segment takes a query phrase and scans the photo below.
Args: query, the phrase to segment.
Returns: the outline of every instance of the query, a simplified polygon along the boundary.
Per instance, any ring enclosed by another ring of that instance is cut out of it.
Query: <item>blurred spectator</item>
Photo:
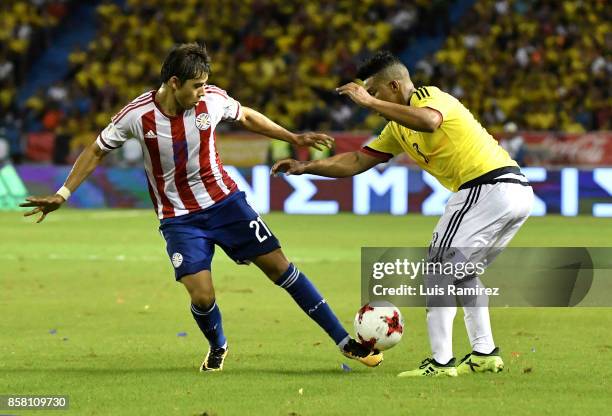
[[[40,93],[27,102],[24,115],[19,109],[16,101],[18,88],[23,84],[28,70],[34,61],[44,50],[49,44],[54,29],[67,13],[70,5],[74,1],[64,0],[23,0],[19,1],[0,1],[0,130],[8,143],[9,147],[9,154],[14,163],[19,163],[22,159],[23,154],[22,137],[26,135],[23,126],[27,126],[27,131],[40,131],[44,129],[42,119],[46,114],[48,123],[55,127],[56,123],[52,119],[54,114],[45,110],[47,103],[45,97]]]
[[[415,35],[419,16],[447,1],[423,1],[367,0],[359,2],[344,0],[331,3],[321,0],[298,2],[279,0],[248,0],[244,1],[210,0],[206,1],[188,0],[181,2],[159,0],[126,0],[123,8],[113,1],[105,0],[97,8],[97,34],[86,50],[75,49],[69,57],[69,79],[49,87],[44,100],[44,110],[39,107],[40,93],[28,103],[28,117],[36,128],[50,129],[66,117],[68,126],[62,132],[75,138],[71,143],[71,154],[87,144],[83,137],[83,130],[96,131],[104,127],[115,112],[144,91],[158,87],[160,60],[175,43],[197,41],[206,43],[214,60],[211,81],[248,105],[265,111],[270,117],[291,129],[350,129],[359,127],[363,113],[334,94],[334,88],[352,77],[361,58],[385,46],[398,45],[404,48],[405,40]],[[78,126],[72,120],[79,120]]]
[[[415,83],[437,85],[461,99],[491,131],[502,131],[504,125],[511,119],[525,130],[556,130],[570,132],[610,129],[612,62],[610,52],[612,48],[612,10],[607,0],[562,1],[546,0],[482,0],[475,3],[473,8],[452,31],[444,47],[433,56],[418,64],[414,75]]]
[[[71,1],[49,0],[2,2],[0,11],[0,112],[13,120],[10,126],[0,118],[0,127],[17,134],[18,140],[11,139],[11,154],[21,154],[20,138],[28,133],[50,131],[57,134],[55,160],[72,161],[121,107],[144,91],[159,87],[159,61],[176,42],[205,41],[213,58],[211,81],[245,104],[261,110],[286,127],[298,130],[372,130],[381,126],[381,119],[335,95],[333,88],[351,79],[360,60],[383,47],[399,53],[421,35],[449,34],[442,49],[415,64],[413,76],[416,85],[436,85],[461,99],[487,128],[501,133],[510,120],[522,130],[559,130],[576,133],[597,129],[611,129],[612,22],[612,11],[605,0],[564,1],[544,0],[479,0],[455,27],[448,23],[451,0],[340,0],[332,3],[322,0],[289,1],[283,0],[149,0],[104,1],[97,7],[97,34],[86,49],[75,49],[69,57],[69,76],[28,98],[21,113],[15,102],[16,91],[33,58],[49,43],[49,32],[70,9]],[[291,151],[280,147],[271,149],[272,160]],[[225,129],[236,128],[226,123]]]
[[[525,166],[525,151],[526,151],[524,138],[518,133],[518,128],[516,124],[512,122],[508,122],[504,127],[504,132],[507,133],[507,137],[499,142],[502,147],[509,153],[510,157],[516,161],[520,166]]]
[[[349,123],[353,115],[351,108],[347,103],[337,100],[333,105],[330,111],[330,116],[332,121],[331,125],[331,129],[339,131],[346,130],[346,126],[350,124]]]
[[[1,163],[9,159],[10,153],[9,140],[5,137],[6,135],[6,129],[2,127],[0,127],[0,165],[1,167]]]

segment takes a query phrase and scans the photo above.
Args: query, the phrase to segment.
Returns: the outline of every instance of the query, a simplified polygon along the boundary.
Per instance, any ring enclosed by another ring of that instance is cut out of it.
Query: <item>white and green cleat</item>
[[[418,369],[403,372],[398,374],[398,377],[412,377],[429,376],[436,377],[440,376],[457,377],[457,370],[455,366],[455,360],[453,357],[447,364],[443,365],[439,363],[432,358],[427,358],[421,362],[421,364]]]
[[[490,354],[484,354],[473,351],[473,352],[465,356],[457,367],[457,371],[459,375],[463,375],[473,373],[483,373],[488,372],[497,373],[503,370],[504,366],[504,363],[502,359],[499,355],[499,348],[496,347]]]

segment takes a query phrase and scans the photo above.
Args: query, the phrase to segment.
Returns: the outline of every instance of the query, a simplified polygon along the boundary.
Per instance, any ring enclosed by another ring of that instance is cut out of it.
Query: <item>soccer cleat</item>
[[[344,347],[341,351],[343,355],[351,359],[357,360],[369,367],[375,367],[381,364],[383,360],[383,353],[375,349],[373,350],[361,344],[354,339],[351,338],[344,346]]]
[[[224,362],[228,352],[227,344],[225,348],[221,347],[211,347],[208,352],[200,368],[200,372],[209,371],[222,371]]]
[[[463,358],[457,368],[457,372],[461,375],[473,373],[478,373],[491,372],[496,373],[502,371],[504,367],[503,359],[499,355],[499,348],[497,347],[489,354],[484,354],[474,351]]]
[[[455,366],[455,359],[453,358],[445,365],[440,364],[432,358],[427,358],[421,362],[421,364],[418,369],[403,372],[398,374],[398,377],[402,377],[437,376],[442,376],[457,377],[457,370]]]

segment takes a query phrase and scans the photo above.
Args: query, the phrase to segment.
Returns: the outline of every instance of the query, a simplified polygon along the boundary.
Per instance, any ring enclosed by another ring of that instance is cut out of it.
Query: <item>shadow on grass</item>
[[[71,375],[88,375],[109,376],[137,374],[146,374],[150,376],[157,374],[166,376],[171,373],[179,375],[207,377],[214,376],[230,377],[235,376],[253,376],[270,375],[285,376],[318,377],[325,375],[329,376],[368,375],[368,371],[343,371],[339,366],[335,368],[272,368],[240,367],[226,368],[223,372],[205,373],[200,373],[196,368],[190,367],[179,367],[163,368],[157,367],[121,368],[70,368],[62,367],[29,369],[31,368],[1,368],[3,374],[11,374],[17,378],[19,374],[30,375],[44,373]]]

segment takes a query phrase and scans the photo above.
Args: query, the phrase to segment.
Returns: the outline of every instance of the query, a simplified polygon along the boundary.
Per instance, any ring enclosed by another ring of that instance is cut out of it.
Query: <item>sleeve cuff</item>
[[[104,151],[108,152],[116,149],[120,147],[121,146],[112,146],[107,142],[103,139],[101,135],[99,135],[96,140],[96,142],[100,148]]]
[[[238,121],[240,118],[242,114],[242,108],[239,102],[236,102],[237,106],[236,113],[234,119],[234,121]]]
[[[371,148],[367,146],[365,146],[360,149],[360,151],[370,156],[387,161],[393,158],[394,156],[393,154],[382,152]]]

